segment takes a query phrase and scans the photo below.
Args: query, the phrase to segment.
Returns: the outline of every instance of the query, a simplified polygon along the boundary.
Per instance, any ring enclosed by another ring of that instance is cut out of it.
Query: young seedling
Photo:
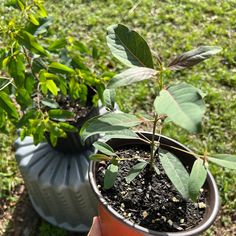
[[[180,160],[172,153],[160,148],[160,140],[155,141],[156,129],[160,133],[165,123],[171,121],[190,132],[198,132],[201,128],[201,122],[205,111],[204,94],[198,89],[186,83],[168,84],[164,79],[163,75],[169,70],[180,70],[191,67],[220,52],[221,48],[214,46],[202,46],[182,54],[176,57],[165,65],[158,55],[157,60],[157,67],[155,70],[151,51],[145,40],[136,32],[129,29],[121,24],[108,27],[107,42],[109,47],[113,55],[124,64],[130,68],[112,78],[108,84],[105,97],[110,105],[115,96],[111,96],[116,88],[129,85],[144,80],[154,79],[159,86],[159,90],[153,104],[154,114],[152,118],[139,117],[123,113],[117,113],[111,112],[103,116],[97,117],[87,122],[81,130],[81,134],[84,139],[93,134],[92,129],[97,133],[104,134],[106,139],[115,138],[129,138],[140,139],[150,145],[150,158],[144,160],[138,159],[139,163],[132,167],[125,179],[129,183],[145,168],[153,169],[159,175],[159,171],[155,163],[158,158],[166,174],[180,194],[186,199],[196,200],[200,190],[206,180],[208,164],[210,162],[227,168],[236,169],[236,155],[218,154],[210,156],[207,154],[201,155],[183,150],[179,149],[180,151],[190,153],[196,157],[190,174],[186,169]],[[115,181],[119,168],[119,162],[130,160],[118,156],[109,145],[101,142],[96,142],[94,146],[101,154],[95,154],[91,156],[91,160],[106,161],[110,163],[106,171],[104,181],[104,188],[107,189],[112,187]],[[152,122],[152,138],[150,140],[131,131],[131,128],[143,122]]]

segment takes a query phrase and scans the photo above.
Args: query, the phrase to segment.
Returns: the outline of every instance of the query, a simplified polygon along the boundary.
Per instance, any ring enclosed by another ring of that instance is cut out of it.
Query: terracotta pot
[[[191,229],[185,231],[179,232],[160,232],[149,230],[145,228],[131,222],[126,219],[114,210],[107,202],[101,194],[97,187],[96,180],[96,174],[97,162],[91,161],[89,169],[89,180],[93,190],[98,198],[98,209],[101,222],[102,234],[104,236],[143,236],[147,235],[164,236],[181,236],[200,235],[200,233],[204,231],[212,225],[218,213],[220,204],[218,190],[215,182],[213,177],[208,170],[207,179],[204,185],[204,189],[207,189],[207,193],[206,200],[207,206],[205,214],[202,221],[198,225]],[[192,167],[195,158],[193,155],[186,153],[180,151],[172,148],[170,146],[184,150],[189,151],[189,149],[176,141],[172,139],[168,138],[164,136],[160,136],[160,142],[162,148],[170,151],[180,158],[181,162],[185,165]],[[114,140],[109,141],[109,145],[110,145],[115,149],[119,147],[129,146],[135,144],[148,145],[139,140]],[[151,139],[151,134],[146,132],[141,133],[147,137],[147,138]],[[156,135],[155,139],[158,140],[159,136]],[[165,146],[166,145],[170,147]]]

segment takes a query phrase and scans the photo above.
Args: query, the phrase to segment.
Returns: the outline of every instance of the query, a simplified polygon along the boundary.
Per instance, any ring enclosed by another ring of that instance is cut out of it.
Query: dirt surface
[[[142,226],[156,231],[175,232],[186,230],[195,226],[202,220],[206,207],[204,195],[206,191],[202,191],[199,197],[195,203],[189,200],[187,201],[178,193],[168,178],[159,162],[156,163],[156,164],[160,172],[159,176],[155,171],[150,170],[148,166],[129,184],[124,179],[132,166],[138,163],[137,159],[129,161],[121,161],[119,164],[119,172],[114,187],[108,190],[103,190],[103,178],[107,164],[104,163],[100,165],[98,173],[98,183],[101,187],[100,188],[103,195],[106,199],[113,207],[117,211],[126,218]],[[117,152],[118,156],[125,158],[140,157],[143,159],[150,157],[150,152],[144,150],[139,147],[136,147],[131,149],[122,149]]]
[[[5,236],[24,236],[31,235],[31,233],[36,232],[37,232],[37,228],[40,222],[40,219],[37,214],[32,207],[32,206],[29,199],[24,185],[21,185],[16,187],[16,189],[12,192],[13,196],[11,196],[19,199],[15,202],[13,201],[9,202],[7,201],[1,202],[0,213],[1,211],[0,219],[0,235]]]

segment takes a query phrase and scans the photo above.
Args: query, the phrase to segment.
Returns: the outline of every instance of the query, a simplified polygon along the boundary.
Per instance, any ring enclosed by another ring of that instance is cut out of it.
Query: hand
[[[93,220],[93,222],[90,230],[87,236],[102,236],[102,234],[100,224],[99,217],[94,217]]]

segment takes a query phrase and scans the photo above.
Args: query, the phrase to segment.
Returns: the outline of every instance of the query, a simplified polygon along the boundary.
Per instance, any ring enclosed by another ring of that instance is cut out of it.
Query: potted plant
[[[200,130],[202,118],[205,110],[204,95],[199,89],[185,83],[170,85],[163,79],[163,75],[170,70],[178,70],[190,67],[221,51],[220,47],[202,46],[174,58],[166,67],[158,56],[157,61],[157,69],[154,68],[151,52],[145,40],[136,32],[129,29],[125,25],[118,24],[108,28],[107,41],[113,55],[130,68],[112,78],[106,87],[111,90],[140,81],[155,78],[160,88],[154,102],[154,111],[151,117],[142,117],[124,113],[116,113],[112,112],[98,117],[93,118],[85,123],[80,131],[83,140],[97,133],[102,133],[108,142],[98,141],[93,144],[99,152],[90,156],[91,161],[89,176],[92,187],[99,201],[99,213],[103,235],[181,235],[198,235],[209,227],[215,221],[219,208],[219,200],[218,191],[214,180],[208,169],[208,164],[213,163],[228,168],[236,169],[236,156],[228,154],[197,154],[178,142],[162,135],[161,131],[166,122],[172,122],[191,132],[196,132]],[[143,122],[151,122],[153,131],[149,133],[139,132],[135,133],[130,129]]]
[[[88,119],[101,113],[98,102],[100,98],[101,102],[104,88],[104,81],[109,79],[109,75],[103,75],[106,69],[99,71],[92,61],[93,57],[92,50],[81,42],[72,37],[62,38],[55,38],[49,27],[52,22],[52,18],[48,17],[42,1],[27,1],[19,0],[13,2],[11,8],[18,12],[18,19],[6,19],[6,23],[1,25],[1,38],[2,36],[0,55],[1,74],[0,83],[0,126],[3,130],[9,120],[19,131],[20,137],[16,142],[16,157],[19,167],[28,189],[32,203],[39,214],[45,219],[52,223],[70,230],[81,231],[87,231],[92,221],[92,216],[96,213],[96,209],[93,205],[94,200],[88,193],[90,189],[87,178],[88,162],[88,157],[93,151],[91,144],[97,137],[93,138],[83,145],[80,140],[79,131],[83,123]],[[99,78],[95,75],[99,73]]]

